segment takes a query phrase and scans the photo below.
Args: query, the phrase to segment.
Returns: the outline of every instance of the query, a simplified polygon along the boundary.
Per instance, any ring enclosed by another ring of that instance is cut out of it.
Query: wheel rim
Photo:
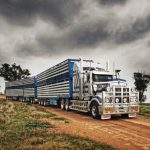
[[[44,106],[46,106],[46,102],[44,100]]]
[[[66,111],[67,110],[68,110],[69,107],[67,103],[65,106]]]
[[[63,103],[62,105],[61,103],[61,109],[65,108],[64,107]]]
[[[61,109],[64,109],[64,100],[61,100]]]
[[[95,116],[96,116],[96,106],[93,106],[92,109],[92,115]]]

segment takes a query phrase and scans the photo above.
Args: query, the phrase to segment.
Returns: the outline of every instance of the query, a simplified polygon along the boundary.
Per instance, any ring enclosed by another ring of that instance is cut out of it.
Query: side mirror
[[[116,69],[115,71],[115,75],[117,79],[120,75],[118,74],[122,71],[120,69]]]

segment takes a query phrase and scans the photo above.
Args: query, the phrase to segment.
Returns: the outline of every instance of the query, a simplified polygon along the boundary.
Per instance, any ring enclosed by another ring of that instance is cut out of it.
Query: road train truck
[[[119,70],[115,70],[113,73],[109,71],[109,64],[106,69],[100,67],[100,65],[95,63],[91,60],[75,59],[68,59],[42,72],[35,77],[33,81],[34,94],[34,98],[27,97],[32,101],[38,101],[39,104],[45,106],[52,105],[56,105],[62,109],[67,110],[73,110],[90,113],[93,118],[110,119],[112,115],[121,115],[124,117],[135,117],[139,110],[139,93],[135,89],[128,86],[127,82],[119,77]],[[7,95],[7,87],[6,89],[6,97]],[[23,86],[26,87],[26,85]]]
[[[99,68],[99,64],[95,64],[92,60],[74,59],[69,59],[37,75],[37,85],[38,83],[37,92],[37,97],[39,104],[44,105],[57,105],[61,107],[61,109],[70,110],[68,109],[84,112],[90,112],[93,118],[110,119],[112,115],[121,114],[122,116],[135,117],[137,112],[140,110],[138,105],[139,99],[138,93],[132,88],[128,87],[126,80],[120,79],[117,75],[119,71],[117,70],[113,73],[109,72],[109,68],[107,65],[107,69]]]

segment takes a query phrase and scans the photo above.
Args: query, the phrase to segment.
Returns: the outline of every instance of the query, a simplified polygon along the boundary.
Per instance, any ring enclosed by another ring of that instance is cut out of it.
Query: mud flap
[[[107,119],[111,119],[111,115],[107,114],[103,114],[102,116],[101,114],[101,119],[103,120]]]
[[[127,115],[129,116],[127,117],[131,118],[135,118],[136,117],[136,113],[132,113]]]

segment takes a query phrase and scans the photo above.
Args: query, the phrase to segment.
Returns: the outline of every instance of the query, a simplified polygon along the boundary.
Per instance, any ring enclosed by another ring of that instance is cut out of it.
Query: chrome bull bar
[[[138,100],[139,96],[138,92],[133,92],[132,93],[131,88],[127,87],[113,87],[111,91],[104,91],[102,95],[103,96],[103,100],[102,104],[99,108],[100,113],[103,114],[130,114],[139,112],[139,103],[138,101],[134,102],[131,102],[131,99],[133,95],[137,97]],[[106,101],[106,99],[110,99],[110,102]]]

